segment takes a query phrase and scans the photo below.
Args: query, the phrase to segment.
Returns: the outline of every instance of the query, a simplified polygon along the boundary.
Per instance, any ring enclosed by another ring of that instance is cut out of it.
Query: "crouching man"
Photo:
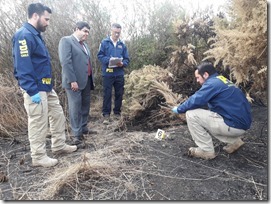
[[[212,136],[225,143],[228,144],[222,148],[228,153],[232,153],[239,149],[244,143],[240,137],[250,128],[252,119],[251,116],[251,107],[243,92],[229,80],[221,75],[218,75],[214,67],[211,63],[204,62],[195,69],[195,77],[198,83],[202,85],[200,89],[191,96],[183,103],[173,108],[172,111],[177,114],[186,113],[187,124],[192,138],[198,147],[193,147],[189,148],[188,155],[204,159],[212,159],[216,157],[214,146],[212,140]],[[201,107],[208,105],[209,110],[203,109]]]

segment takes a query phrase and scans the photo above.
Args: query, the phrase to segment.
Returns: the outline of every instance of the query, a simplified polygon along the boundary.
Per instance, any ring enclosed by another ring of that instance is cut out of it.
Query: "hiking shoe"
[[[208,152],[203,150],[198,147],[190,147],[188,153],[189,156],[200,158],[207,160],[212,159],[214,159],[216,156],[214,152]]]
[[[84,138],[83,139],[83,135],[79,136],[77,136],[73,138],[73,140],[71,144],[73,145],[77,145],[81,144]]]
[[[86,129],[81,132],[84,134],[97,134],[99,132],[88,129]]]
[[[244,146],[244,142],[239,138],[237,138],[239,139],[232,144],[229,144],[223,147],[223,151],[224,149],[228,154],[229,152],[229,154],[234,152],[239,149],[243,144]]]
[[[108,119],[110,119],[109,115],[105,115],[104,118],[103,124],[106,125],[110,124],[110,120]]]
[[[51,158],[47,156],[42,159],[36,160],[38,159],[32,159],[32,165],[35,166],[50,167],[55,166],[58,162],[58,160],[56,159]]]
[[[121,119],[121,115],[119,114],[114,114],[113,116],[114,120],[120,120]]]
[[[65,145],[65,147],[63,149],[55,151],[51,151],[56,154],[67,153],[71,153],[77,150],[77,146],[75,145],[70,146],[72,145]]]

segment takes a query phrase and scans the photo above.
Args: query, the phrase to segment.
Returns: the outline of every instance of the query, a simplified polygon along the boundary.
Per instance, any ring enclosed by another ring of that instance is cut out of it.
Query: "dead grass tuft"
[[[177,105],[184,101],[184,97],[180,94],[174,93],[172,90],[173,77],[172,73],[167,70],[157,66],[148,65],[143,67],[142,69],[132,71],[126,78],[125,85],[125,91],[123,103],[123,109],[122,107],[124,118],[123,116],[124,121],[123,125],[132,126],[140,126],[143,124],[145,129],[151,129],[162,128],[170,125],[173,121],[177,119],[185,122],[185,117],[183,114],[177,115],[172,113],[171,108]],[[140,121],[140,124],[137,122]]]
[[[5,80],[0,80],[0,92],[1,96],[0,105],[0,135],[3,136],[13,137],[14,136],[26,131],[24,130],[27,129],[27,117],[23,104],[23,99],[22,95],[18,86],[6,86]]]
[[[77,159],[73,160],[73,164],[67,160],[62,163],[62,167],[56,168],[53,174],[44,180],[46,181],[37,188],[44,189],[37,196],[37,192],[28,196],[31,200],[31,197],[41,200],[102,200],[115,199],[113,200],[127,199],[128,195],[132,193],[136,194],[138,188],[136,179],[139,175],[138,171],[141,167],[141,163],[145,161],[144,157],[141,156],[141,152],[143,136],[132,137],[128,136],[122,137],[117,140],[115,139],[120,135],[116,133],[112,133],[107,141],[103,140],[98,140],[97,145],[102,148],[105,142],[107,146],[91,153],[86,151],[77,155]]]

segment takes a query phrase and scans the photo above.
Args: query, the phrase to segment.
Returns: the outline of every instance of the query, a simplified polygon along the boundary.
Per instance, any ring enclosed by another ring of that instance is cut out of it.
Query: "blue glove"
[[[38,103],[39,104],[41,100],[39,93],[36,94],[32,96],[31,97],[32,102],[34,103]]]
[[[172,112],[179,114],[177,110],[178,107],[176,105],[173,109],[172,107]]]

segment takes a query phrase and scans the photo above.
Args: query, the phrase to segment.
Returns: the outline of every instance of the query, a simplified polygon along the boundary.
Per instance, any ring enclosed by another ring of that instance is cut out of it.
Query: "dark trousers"
[[[114,104],[114,108],[113,110],[114,114],[120,114],[121,112],[122,101],[124,90],[124,76],[103,76],[103,107],[102,111],[104,116],[106,115],[110,115],[111,111],[112,101],[112,89],[114,86],[115,97]]]
[[[86,87],[82,90],[74,91],[70,89],[65,89],[67,94],[69,111],[69,118],[72,131],[72,133],[75,137],[79,137],[82,135],[82,131],[87,128],[88,119],[90,106],[90,97],[91,85],[92,81],[91,77],[88,77],[88,81]]]

